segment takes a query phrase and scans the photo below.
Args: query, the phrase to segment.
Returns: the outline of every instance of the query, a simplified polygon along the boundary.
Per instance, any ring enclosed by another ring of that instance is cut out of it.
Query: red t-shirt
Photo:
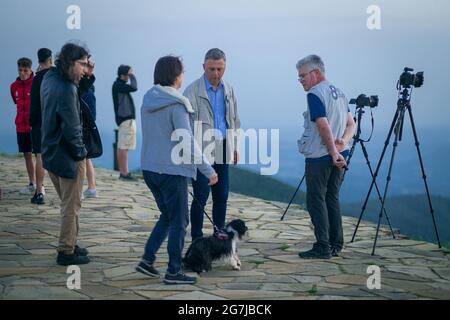
[[[31,128],[29,123],[30,109],[30,93],[33,77],[33,73],[29,79],[23,81],[18,78],[10,85],[11,94],[13,101],[16,105],[17,109],[17,112],[15,120],[16,127],[16,131],[22,133],[30,132]]]

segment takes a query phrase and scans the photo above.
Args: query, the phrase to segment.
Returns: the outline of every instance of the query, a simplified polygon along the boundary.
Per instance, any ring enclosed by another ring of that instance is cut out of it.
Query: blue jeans
[[[225,223],[229,190],[229,181],[228,164],[214,164],[213,167],[218,176],[218,181],[215,185],[211,186],[208,185],[209,180],[197,170],[197,181],[192,180],[192,183],[194,195],[197,200],[193,199],[190,212],[191,222],[191,234],[192,240],[203,236],[202,230],[203,226],[204,213],[203,211],[211,190],[213,202],[212,211],[212,218],[215,225],[220,228],[224,227]]]
[[[144,180],[151,191],[154,197],[161,214],[159,219],[151,233],[149,238],[146,244],[143,259],[153,264],[156,259],[155,255],[166,238],[169,236],[167,248],[169,259],[168,267],[167,271],[171,274],[175,274],[181,270],[182,254],[187,225],[189,224],[188,207],[188,199],[187,178],[180,176],[164,174],[160,174],[148,171],[143,171]]]

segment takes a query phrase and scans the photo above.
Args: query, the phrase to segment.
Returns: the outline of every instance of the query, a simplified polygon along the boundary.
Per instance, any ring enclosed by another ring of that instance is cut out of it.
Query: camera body
[[[413,86],[417,88],[422,86],[424,81],[424,72],[418,72],[415,74],[411,72],[415,70],[414,69],[406,67],[405,66],[404,71],[400,76],[399,81],[400,86],[407,87]]]
[[[374,108],[378,106],[379,99],[377,95],[373,95],[368,97],[364,94],[360,94],[356,99],[352,99],[348,102],[351,104],[355,104],[357,108],[362,108],[366,106],[371,107],[369,108]]]

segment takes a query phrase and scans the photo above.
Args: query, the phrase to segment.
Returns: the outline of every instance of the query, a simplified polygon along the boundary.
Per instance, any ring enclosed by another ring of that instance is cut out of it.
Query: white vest
[[[334,139],[342,137],[346,128],[348,119],[348,102],[342,91],[334,86],[326,80],[324,80],[310,89],[308,92],[317,96],[321,101],[325,107],[326,113],[326,117],[329,123]],[[315,122],[311,121],[309,107],[303,114],[304,118],[304,132],[301,138],[298,142],[299,152],[303,154],[306,158],[317,158],[325,156],[329,154],[327,147],[323,142]],[[348,143],[343,151],[349,149]]]

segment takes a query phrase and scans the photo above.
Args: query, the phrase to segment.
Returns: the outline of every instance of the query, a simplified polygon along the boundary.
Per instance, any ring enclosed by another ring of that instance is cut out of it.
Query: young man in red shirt
[[[21,58],[17,61],[18,67],[18,73],[19,75],[16,80],[11,84],[10,89],[13,101],[17,108],[17,112],[15,120],[19,152],[24,153],[25,162],[29,180],[29,185],[20,191],[22,194],[34,194],[35,190],[35,171],[32,156],[31,128],[29,123],[30,105],[30,92],[33,78],[32,65],[32,61],[28,58]]]

